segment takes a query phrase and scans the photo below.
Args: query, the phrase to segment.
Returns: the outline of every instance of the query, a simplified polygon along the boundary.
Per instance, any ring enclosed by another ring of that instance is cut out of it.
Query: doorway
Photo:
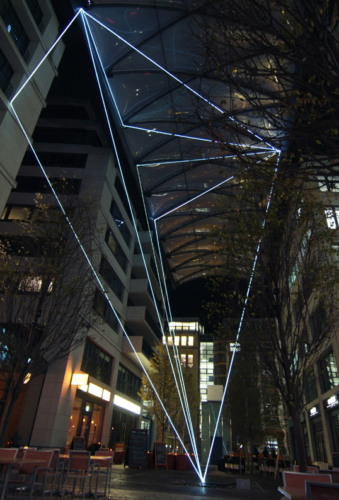
[[[84,438],[85,448],[88,448],[90,445],[99,443],[101,439],[102,424],[104,412],[104,406],[105,405],[76,396],[73,407],[66,445],[71,447],[73,439],[75,436]]]

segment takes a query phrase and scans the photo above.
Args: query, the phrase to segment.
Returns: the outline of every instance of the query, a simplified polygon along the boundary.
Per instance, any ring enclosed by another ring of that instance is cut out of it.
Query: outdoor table
[[[1,493],[0,500],[4,500],[5,499],[8,481],[13,467],[15,468],[19,468],[23,465],[34,465],[37,467],[45,465],[45,460],[33,459],[27,459],[23,458],[0,458],[0,467],[6,466],[7,468],[4,476],[3,483],[2,491]]]

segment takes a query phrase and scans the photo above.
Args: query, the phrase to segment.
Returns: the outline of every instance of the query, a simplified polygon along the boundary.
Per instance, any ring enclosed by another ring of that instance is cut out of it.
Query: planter
[[[114,464],[122,464],[125,455],[125,451],[115,451],[114,454]]]
[[[175,464],[175,455],[173,454],[168,454],[167,457],[168,470],[174,470]]]
[[[188,463],[187,455],[185,454],[178,454],[174,457],[176,457],[176,470],[183,470],[181,471],[187,470],[187,461]]]

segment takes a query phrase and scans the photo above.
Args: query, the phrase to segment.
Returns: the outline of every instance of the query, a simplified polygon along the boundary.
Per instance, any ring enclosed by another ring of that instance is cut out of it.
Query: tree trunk
[[[5,445],[4,441],[5,441],[7,431],[10,420],[16,403],[19,395],[21,391],[16,388],[13,392],[9,392],[9,393],[6,404],[3,414],[1,423],[0,436],[0,447]]]
[[[295,439],[297,451],[297,455],[299,466],[299,471],[307,473],[307,459],[304,439],[304,435],[301,423],[300,417],[300,413],[298,410],[290,409],[290,414],[293,422]]]

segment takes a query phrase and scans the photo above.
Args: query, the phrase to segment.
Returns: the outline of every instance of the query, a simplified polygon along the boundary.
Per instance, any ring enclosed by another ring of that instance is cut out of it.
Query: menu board
[[[82,437],[74,437],[73,440],[73,450],[84,450],[84,438]]]
[[[154,444],[154,448],[153,455],[155,463],[155,467],[157,470],[157,466],[163,466],[167,468],[167,456],[166,443],[157,442],[155,443]]]
[[[129,452],[128,463],[129,467],[134,467],[147,468],[147,445],[148,441],[147,430],[139,429],[131,430],[129,445]]]
[[[338,452],[336,453],[332,453],[333,467],[334,468],[339,468],[339,454]]]

